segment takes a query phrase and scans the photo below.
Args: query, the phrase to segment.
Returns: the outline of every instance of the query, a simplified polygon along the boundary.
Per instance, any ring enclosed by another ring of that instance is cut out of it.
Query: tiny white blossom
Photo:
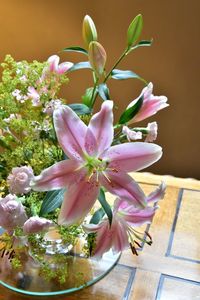
[[[130,129],[126,126],[123,126],[122,133],[124,133],[126,136],[128,140],[129,141],[133,140],[142,139],[142,133],[138,131],[139,132]]]
[[[153,142],[155,139],[156,141],[158,128],[157,122],[151,122],[153,123],[148,123],[147,128],[148,133],[146,137],[145,142]]]

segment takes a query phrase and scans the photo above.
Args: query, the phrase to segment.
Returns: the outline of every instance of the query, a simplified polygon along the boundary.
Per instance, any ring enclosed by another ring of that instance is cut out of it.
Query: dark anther
[[[133,254],[134,255],[138,256],[138,254],[135,247],[130,243],[130,247]]]

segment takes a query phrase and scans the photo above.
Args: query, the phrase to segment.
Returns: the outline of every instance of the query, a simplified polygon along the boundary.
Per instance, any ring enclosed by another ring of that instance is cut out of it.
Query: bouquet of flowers
[[[151,222],[157,208],[156,203],[164,196],[165,184],[161,183],[159,187],[149,195],[145,195],[142,189],[128,173],[146,168],[161,158],[162,152],[161,147],[153,143],[157,135],[157,122],[150,123],[144,128],[134,124],[153,115],[158,111],[168,106],[166,96],[153,96],[153,85],[134,72],[117,68],[122,59],[138,48],[151,46],[152,40],[139,40],[143,25],[142,16],[138,14],[131,23],[127,32],[127,43],[124,51],[109,72],[106,68],[107,55],[103,46],[99,43],[95,24],[89,16],[85,16],[82,29],[85,48],[77,46],[64,48],[64,52],[72,51],[82,53],[86,60],[75,64],[68,62],[59,63],[59,56],[53,55],[45,62],[34,61],[30,63],[26,61],[16,62],[9,54],[1,65],[3,69],[0,87],[0,225],[4,230],[0,239],[6,246],[0,250],[8,253],[14,268],[21,268],[21,248],[30,249],[39,262],[43,263],[44,246],[49,243],[47,235],[50,230],[56,231],[63,243],[62,250],[69,249],[69,245],[75,246],[80,236],[85,238],[84,253],[89,256],[100,257],[112,248],[115,253],[130,247],[133,254],[137,254],[137,248],[143,243],[152,244],[150,236],[145,237],[134,228]],[[113,121],[113,103],[108,86],[109,80],[123,80],[131,78],[144,82],[144,87],[140,95],[127,106],[118,120]],[[66,100],[59,97],[61,85],[69,83],[68,74],[86,67],[93,75],[94,86],[87,88],[80,103],[67,104]],[[100,112],[94,113],[95,102],[99,98],[102,102]],[[107,192],[117,196],[114,202],[108,201]],[[43,265],[43,271],[48,270],[47,265]],[[24,241],[19,246],[18,239]]]

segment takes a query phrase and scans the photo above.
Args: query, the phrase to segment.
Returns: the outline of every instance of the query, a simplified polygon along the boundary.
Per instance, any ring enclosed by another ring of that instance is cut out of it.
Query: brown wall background
[[[199,18],[200,0],[126,0],[122,1],[108,0],[95,1],[89,0],[56,0],[0,0],[0,61],[4,58],[5,54],[9,53],[17,60],[46,60],[50,55],[55,54],[62,48],[72,45],[83,45],[81,35],[82,20],[85,14],[91,15],[97,27],[99,35],[99,40],[104,46],[108,55],[108,61],[107,68],[111,67],[124,48],[127,28],[130,22],[138,13],[142,13],[144,18],[144,27],[142,39],[154,38],[154,45],[150,48],[141,48],[134,52],[119,66],[123,69],[131,69],[146,79],[154,83],[156,95],[165,94],[169,99],[170,107],[162,111],[157,115],[148,119],[145,123],[156,120],[159,125],[159,136],[156,142],[164,147],[164,154],[162,159],[147,170],[161,174],[168,174],[185,177],[195,177],[200,179],[199,162],[200,146],[199,129],[200,109],[199,82],[199,70],[200,64],[199,51],[200,23]],[[116,101],[119,107],[118,114],[132,100],[138,95],[143,87],[141,83],[135,80],[128,80],[123,82],[113,81],[110,86],[112,98]],[[69,85],[64,88],[61,95],[71,102],[78,102],[86,87],[91,84],[90,74],[86,71],[81,71],[70,75],[71,80]],[[83,55],[61,54],[62,60],[77,62],[85,59]]]

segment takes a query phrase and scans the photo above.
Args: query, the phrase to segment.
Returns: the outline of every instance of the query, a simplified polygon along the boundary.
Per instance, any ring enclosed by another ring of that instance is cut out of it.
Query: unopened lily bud
[[[101,44],[97,42],[91,42],[89,46],[89,60],[92,67],[98,77],[102,75],[104,71],[106,60],[107,56],[105,50]]]
[[[87,47],[89,46],[90,42],[95,41],[97,41],[97,33],[95,25],[92,19],[89,15],[87,15],[84,17],[82,31],[84,41]]]

